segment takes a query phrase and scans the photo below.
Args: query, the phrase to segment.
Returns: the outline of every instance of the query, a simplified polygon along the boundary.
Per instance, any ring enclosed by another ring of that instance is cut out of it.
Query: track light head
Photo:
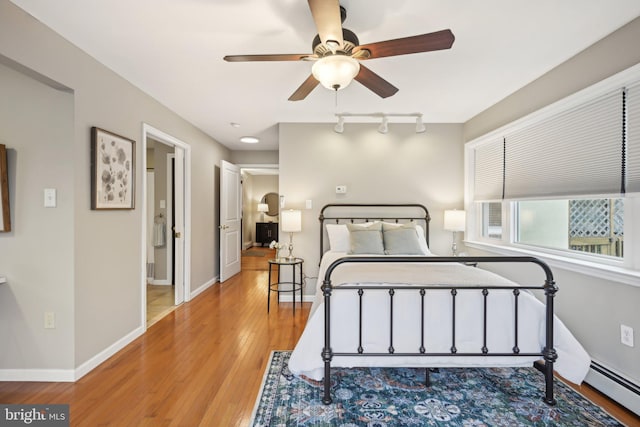
[[[384,134],[388,133],[388,119],[386,116],[382,116],[382,121],[379,127],[378,128],[378,132]]]
[[[340,116],[338,116],[338,121],[334,128],[334,132],[342,134],[344,131],[344,117]]]

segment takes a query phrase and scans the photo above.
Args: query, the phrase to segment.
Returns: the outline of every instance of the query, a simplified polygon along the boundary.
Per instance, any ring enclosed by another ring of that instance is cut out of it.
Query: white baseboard
[[[75,382],[75,374],[73,369],[64,370],[66,369],[0,369],[0,381],[13,382]]]
[[[122,349],[138,337],[144,333],[143,327],[139,327],[114,343],[75,369],[0,369],[0,381],[29,382],[74,382],[78,380]]]
[[[142,326],[138,327],[117,341],[76,368],[75,373],[75,381],[78,380],[101,364],[144,333],[146,329]]]
[[[640,416],[640,386],[628,378],[611,368],[607,367],[600,362],[593,360],[585,381],[587,383],[612,399],[621,405]]]
[[[172,280],[164,279],[151,279],[153,280],[148,280],[148,283],[152,285],[173,285],[171,281]]]
[[[211,279],[202,285],[191,292],[190,296],[190,300],[191,300],[212,286],[219,281],[219,276],[215,276],[215,277]]]
[[[280,300],[280,302],[291,302],[293,301],[293,297],[290,293],[285,295],[281,295]],[[315,296],[311,295],[303,295],[303,302],[313,302],[315,298]],[[296,299],[297,304],[300,300],[299,294],[296,298]],[[272,302],[273,300],[273,296],[272,296]]]

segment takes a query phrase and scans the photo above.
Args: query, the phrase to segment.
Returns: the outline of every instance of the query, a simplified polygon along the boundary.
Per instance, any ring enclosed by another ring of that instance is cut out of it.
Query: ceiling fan
[[[342,27],[347,11],[339,4],[339,0],[307,0],[318,32],[312,43],[313,54],[232,55],[223,57],[225,61],[232,62],[265,61],[315,61],[312,69],[312,73],[296,90],[289,98],[290,102],[302,100],[320,83],[329,89],[336,90],[343,89],[354,79],[381,97],[385,98],[394,95],[399,89],[360,63],[363,60],[448,49],[452,47],[455,37],[449,29],[431,33],[361,45],[355,33]]]

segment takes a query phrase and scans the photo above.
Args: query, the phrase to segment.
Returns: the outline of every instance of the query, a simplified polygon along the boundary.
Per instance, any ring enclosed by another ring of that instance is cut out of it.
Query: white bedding
[[[360,283],[369,285],[408,284],[433,286],[425,295],[425,352],[449,353],[451,347],[452,301],[450,290],[437,290],[437,285],[501,285],[514,286],[513,282],[485,270],[456,263],[442,264],[397,263],[393,264],[341,264],[332,274],[332,285]],[[324,343],[324,298],[320,289],[327,267],[334,261],[347,255],[342,252],[330,252],[323,256],[318,277],[316,294],[305,329],[290,358],[289,369],[294,374],[320,381],[324,375],[321,353]],[[392,367],[451,367],[528,366],[541,357],[481,356],[333,356],[331,367],[379,366]],[[482,347],[483,315],[483,302],[481,290],[459,290],[456,299],[456,347],[458,353],[478,353]],[[358,344],[358,297],[355,290],[334,291],[331,297],[331,346],[333,352],[356,352]],[[511,352],[514,344],[514,297],[511,290],[491,290],[488,298],[487,343],[489,353]],[[420,345],[420,297],[417,291],[397,290],[394,299],[394,317],[393,344],[396,353],[417,352]],[[389,344],[389,297],[387,291],[366,291],[363,318],[363,347],[366,352],[387,353]],[[577,384],[582,382],[589,368],[590,357],[557,316],[554,322],[554,346],[558,356],[554,368],[560,375]],[[519,298],[518,346],[521,353],[540,352],[545,344],[545,306],[529,292],[522,291]]]

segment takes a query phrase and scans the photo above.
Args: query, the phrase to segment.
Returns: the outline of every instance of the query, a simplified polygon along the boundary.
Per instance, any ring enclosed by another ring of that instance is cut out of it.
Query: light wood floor
[[[147,284],[147,327],[149,327],[161,319],[176,308],[174,304],[175,300],[175,287],[168,285],[153,285]]]
[[[292,349],[304,328],[310,304],[306,303],[292,315],[292,303],[271,304],[271,313],[267,315],[267,257],[243,257],[243,272],[222,284],[216,284],[189,303],[183,304],[149,328],[146,333],[100,366],[75,383],[0,382],[0,403],[69,403],[72,426],[243,426],[248,425],[269,355],[272,350]],[[637,417],[605,399],[599,403],[629,426],[640,425]],[[593,396],[599,395],[588,387],[583,387],[583,393]]]

